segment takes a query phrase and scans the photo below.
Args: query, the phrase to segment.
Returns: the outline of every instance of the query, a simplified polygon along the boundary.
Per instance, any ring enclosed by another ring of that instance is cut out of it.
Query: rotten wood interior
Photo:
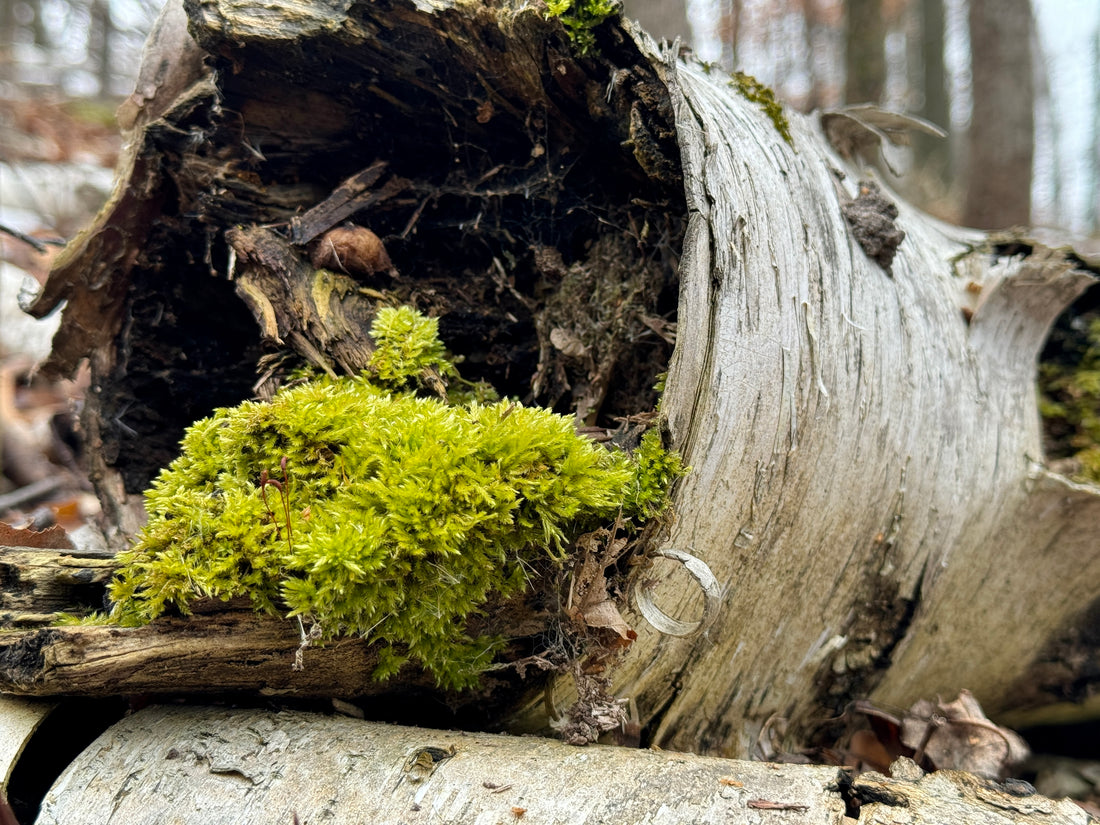
[[[486,380],[502,395],[576,414],[582,425],[614,429],[625,417],[653,409],[674,341],[678,258],[685,208],[667,91],[634,45],[616,28],[590,57],[578,58],[558,25],[533,11],[444,15],[454,28],[397,4],[360,5],[338,22],[286,15],[280,32],[260,31],[255,20],[214,17],[215,11],[194,10],[190,30],[206,53],[206,68],[174,101],[156,103],[166,113],[130,136],[139,143],[122,205],[105,211],[84,250],[57,270],[37,311],[69,290],[62,334],[69,342],[54,358],[62,370],[90,356],[94,377],[84,423],[101,498],[128,496],[138,495],[175,455],[183,428],[212,410],[270,390],[281,372],[305,361],[330,372],[355,373],[370,355],[368,328],[376,303],[408,303],[439,319],[440,333],[466,380]],[[326,232],[364,227],[383,241],[386,267],[370,266]],[[540,30],[531,51],[517,50],[501,34],[502,26]],[[95,254],[115,260],[95,298],[86,287]],[[314,265],[333,271],[319,299]],[[109,518],[123,507],[107,501]]]

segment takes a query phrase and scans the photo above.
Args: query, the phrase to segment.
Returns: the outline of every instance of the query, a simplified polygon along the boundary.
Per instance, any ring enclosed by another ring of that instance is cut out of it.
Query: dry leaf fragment
[[[938,769],[950,769],[967,771],[987,778],[1000,779],[1006,775],[1009,766],[1023,761],[1030,754],[1026,742],[1014,732],[995,724],[986,717],[979,703],[969,691],[963,689],[954,701],[947,703],[921,700],[913,705],[902,721],[900,737],[903,744],[914,749],[917,756],[925,754]]]
[[[64,528],[56,524],[48,528],[39,531],[28,528],[16,528],[4,522],[0,522],[0,546],[23,547],[40,549],[71,550],[76,548]]]
[[[353,275],[367,276],[392,270],[393,266],[380,238],[368,229],[352,224],[347,224],[330,230],[322,235],[312,252],[311,263],[316,268],[325,268]]]
[[[608,628],[614,630],[622,639],[632,641],[637,638],[636,634],[623,619],[615,603],[609,598],[596,604],[586,607],[582,611],[583,620],[588,627],[599,628]]]
[[[588,354],[588,349],[580,338],[574,333],[558,326],[551,330],[549,338],[554,347],[560,351],[565,355],[571,357],[582,357]]]

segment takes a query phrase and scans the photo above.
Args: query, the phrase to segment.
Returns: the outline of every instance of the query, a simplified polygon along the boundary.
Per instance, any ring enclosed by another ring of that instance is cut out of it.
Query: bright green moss
[[[171,608],[186,613],[195,598],[248,596],[258,610],[319,625],[324,637],[359,635],[378,643],[384,655],[375,677],[389,676],[411,657],[431,669],[442,686],[470,686],[501,646],[499,640],[466,636],[465,618],[479,610],[493,593],[508,598],[525,590],[530,570],[563,560],[570,539],[613,519],[621,509],[627,518],[647,519],[661,510],[668,484],[682,472],[678,459],[662,449],[655,430],[644,438],[633,462],[576,434],[571,420],[545,410],[502,403],[455,406],[408,392],[388,392],[369,371],[357,378],[320,378],[279,391],[269,403],[246,402],[193,424],[184,437],[181,456],[162,472],[146,495],[149,521],[133,548],[120,556],[121,570],[111,588],[112,622],[142,625]],[[408,311],[380,314],[373,332],[387,367],[377,372],[388,385],[402,384],[426,366],[449,368],[437,339],[406,345],[424,319]]]
[[[1100,483],[1100,318],[1094,318],[1088,323],[1087,330],[1070,357],[1061,362],[1045,361],[1040,364],[1039,375],[1040,398],[1039,408],[1049,431],[1056,432],[1062,445],[1066,446],[1066,453],[1079,461],[1081,465],[1079,480]]]
[[[656,517],[664,510],[667,502],[667,493],[672,483],[686,472],[679,454],[664,449],[659,430],[654,428],[646,431],[632,457],[635,464],[634,475],[623,502],[623,513],[628,518],[643,521]]]
[[[738,70],[733,74],[729,85],[733,87],[747,100],[757,104],[773,123],[778,132],[789,145],[793,145],[789,122],[773,92],[770,88],[759,82],[756,78]]]
[[[397,308],[387,307],[379,309],[371,328],[371,335],[377,346],[370,363],[375,383],[380,387],[393,391],[404,389],[427,370],[435,368],[445,375],[454,371],[453,366],[446,358],[443,345],[438,336],[438,319],[426,317],[406,305]]]
[[[595,46],[594,28],[619,11],[619,5],[613,0],[547,0],[547,16],[561,21],[579,54],[584,55],[589,53]]]

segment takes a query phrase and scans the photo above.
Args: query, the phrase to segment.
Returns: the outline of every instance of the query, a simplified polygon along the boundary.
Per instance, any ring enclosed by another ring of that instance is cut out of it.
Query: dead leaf
[[[888,749],[887,745],[873,730],[859,730],[852,734],[847,750],[847,756],[846,763],[863,769],[873,770],[888,775],[890,766],[897,758],[905,753],[899,749]]]
[[[549,338],[553,346],[567,356],[580,358],[588,354],[588,348],[584,345],[583,341],[573,333],[562,328],[557,327],[551,330]]]
[[[622,639],[632,641],[638,636],[623,619],[615,603],[609,598],[582,610],[583,621],[588,627],[597,628],[606,628],[614,630]]]
[[[484,101],[477,107],[476,120],[479,124],[486,124],[492,119],[494,112],[494,108],[491,101]]]
[[[1009,766],[1023,761],[1030,753],[1026,742],[1014,732],[995,724],[986,717],[979,703],[969,691],[963,689],[957,698],[949,703],[920,700],[912,706],[902,721],[900,737],[903,744],[913,749],[917,756],[925,754],[938,769],[950,769],[967,771],[987,778],[1000,779],[1007,774]]]
[[[311,262],[315,268],[324,268],[353,275],[372,275],[379,272],[386,272],[392,270],[392,264],[381,240],[372,232],[364,227],[349,224],[331,229],[322,235],[312,253]]]
[[[27,528],[16,528],[4,522],[0,522],[0,546],[24,547],[40,549],[71,550],[76,548],[64,528],[56,524],[46,529],[39,531]]]

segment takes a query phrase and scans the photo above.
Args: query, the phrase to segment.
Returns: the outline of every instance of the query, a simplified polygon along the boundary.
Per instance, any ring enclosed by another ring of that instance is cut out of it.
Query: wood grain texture
[[[700,555],[728,590],[726,609],[708,634],[687,642],[643,633],[616,685],[651,713],[661,708],[656,740],[670,747],[743,755],[752,752],[767,721],[781,719],[797,738],[860,694],[896,706],[966,687],[994,714],[1012,705],[1011,680],[1080,609],[1100,597],[1099,490],[1069,484],[1042,471],[1035,383],[1035,360],[1056,315],[1096,277],[1071,256],[1025,239],[1009,244],[941,224],[896,199],[905,235],[889,278],[851,238],[840,209],[863,174],[830,151],[815,119],[791,115],[792,146],[780,139],[770,120],[709,74],[669,62],[666,76],[676,109],[691,218],[682,259],[678,341],[662,406],[692,472],[674,494],[678,519],[669,543]],[[963,289],[973,283],[982,294],[969,325],[961,312]],[[670,605],[689,595],[669,592]]]
[[[153,694],[231,694],[236,692],[296,698],[323,697],[356,697],[384,692],[386,688],[370,678],[378,657],[362,639],[347,639],[304,651],[303,670],[293,670],[301,640],[296,622],[259,616],[248,610],[159,620],[139,629],[110,626],[63,626],[0,634],[0,691],[16,695],[37,696],[74,695],[96,697]]]
[[[942,771],[925,776],[908,760],[895,762],[892,778],[871,772],[853,781],[838,767],[747,762],[656,751],[594,746],[579,748],[536,737],[515,737],[404,727],[315,714],[239,709],[167,706],[146,708],[112,726],[68,767],[45,797],[38,825],[100,825],[174,822],[180,825],[239,822],[304,823],[451,823],[565,825],[588,823],[692,823],[722,825],[843,825],[850,802],[858,804],[860,824],[1087,825],[1089,815],[1069,800],[1056,802],[1015,786],[1001,786],[960,772]]]
[[[43,626],[52,623],[60,612],[80,614],[103,608],[107,584],[117,566],[113,557],[72,551],[0,546],[0,627],[7,629]]]
[[[818,766],[780,766],[608,747],[577,748],[550,740],[411,728],[294,712],[156,707],[139,712],[111,728],[73,763],[48,794],[37,823],[58,825],[255,822],[348,823],[633,823],[686,822],[738,825],[742,823],[842,823],[844,811],[837,768]],[[440,759],[421,769],[415,758],[424,748],[433,748]],[[762,810],[749,804],[756,799],[787,804],[785,810]]]

